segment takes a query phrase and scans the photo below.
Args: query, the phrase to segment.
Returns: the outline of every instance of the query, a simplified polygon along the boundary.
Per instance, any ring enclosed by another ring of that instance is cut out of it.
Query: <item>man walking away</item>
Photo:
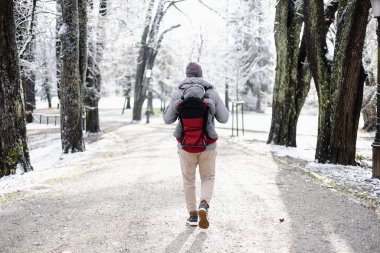
[[[207,123],[207,110],[204,115],[206,116],[202,121],[202,116],[203,112],[199,114],[199,110],[207,109],[207,103],[200,106],[195,103],[202,103],[203,99],[188,101],[184,100],[179,109],[174,106],[179,99],[184,99],[183,95],[184,91],[200,85],[205,89],[205,94],[204,98],[211,99],[215,105],[215,119],[221,123],[227,123],[230,114],[216,91],[214,86],[202,78],[202,68],[198,63],[190,62],[186,68],[186,79],[181,82],[178,87],[173,93],[168,107],[164,113],[163,118],[166,124],[174,123],[178,117],[183,130],[181,138],[177,138],[178,142],[178,151],[183,179],[183,185],[185,196],[186,205],[190,216],[187,220],[187,224],[205,229],[209,228],[208,211],[214,187],[216,150],[216,139],[208,138],[205,127],[210,128],[205,124],[212,124],[211,127],[215,128],[214,120]],[[198,211],[196,205],[196,188],[195,184],[196,178],[196,169],[198,165],[201,182],[201,194]]]

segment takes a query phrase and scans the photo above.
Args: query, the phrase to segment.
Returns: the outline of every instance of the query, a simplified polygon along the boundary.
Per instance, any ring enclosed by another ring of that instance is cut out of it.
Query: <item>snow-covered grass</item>
[[[345,166],[315,163],[314,159],[317,136],[318,115],[301,114],[298,125],[297,147],[293,148],[266,144],[271,121],[271,108],[267,108],[264,113],[244,112],[244,119],[245,135],[239,130],[239,137],[231,136],[232,116],[227,124],[216,124],[220,135],[247,147],[261,148],[267,150],[279,158],[289,157],[304,161],[306,165],[304,169],[332,183],[336,186],[346,190],[358,196],[367,196],[380,202],[380,180],[371,178],[371,168],[372,145],[374,134],[359,130],[357,144],[357,160],[364,166]],[[112,143],[105,137],[86,145],[86,152],[62,155],[61,148],[59,126],[32,123],[27,125],[31,160],[35,171],[22,175],[18,174],[0,178],[0,195],[25,189],[41,184],[47,180],[65,175],[75,168],[75,164],[79,164],[98,152],[108,148],[112,149]],[[124,97],[105,97],[100,100],[99,106],[101,110],[101,121],[106,122],[131,123],[131,110],[125,110],[125,115],[120,115],[125,101]],[[47,101],[37,101],[37,109],[46,111]],[[163,124],[160,115],[151,116],[151,122],[158,124]],[[157,109],[160,105],[160,101],[155,99],[154,104]],[[53,97],[53,106],[59,102]],[[241,129],[241,115],[239,115],[239,125]],[[141,121],[145,123],[145,114]],[[364,125],[361,120],[360,125]]]
[[[348,166],[325,164],[317,164],[312,162],[307,165],[306,169],[307,169],[333,182],[338,186],[347,190],[352,191],[359,196],[363,193],[376,200],[380,201],[380,180],[378,179],[372,178],[372,171],[368,168],[356,166]]]
[[[60,136],[60,125],[50,125],[35,123],[27,124],[28,140],[31,162],[34,170],[30,172],[22,174],[19,171],[14,175],[7,176],[0,178],[0,196],[11,193],[40,186],[51,179],[60,177],[71,173],[91,157],[103,150],[112,150],[112,142],[106,137],[91,143],[86,143],[86,151],[84,152],[69,154],[62,154]],[[127,124],[131,117],[131,110],[126,110],[122,117],[121,112],[125,98],[118,97],[113,97],[109,98],[102,98],[100,101],[100,109],[107,113],[100,112],[104,121],[117,122],[123,122]],[[47,110],[48,105],[46,101],[37,100],[36,107],[37,110]],[[52,105],[53,109],[48,110],[52,113],[58,112],[56,105],[58,101],[56,97],[53,97]]]

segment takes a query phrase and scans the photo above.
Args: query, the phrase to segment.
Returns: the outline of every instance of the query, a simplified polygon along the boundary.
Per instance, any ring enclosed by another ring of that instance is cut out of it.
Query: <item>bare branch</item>
[[[35,16],[36,4],[37,0],[33,0],[32,4],[31,15],[31,19],[28,31],[29,35],[29,37],[24,44],[22,48],[18,54],[20,59],[21,57],[22,59],[23,55],[29,46],[31,42],[35,36],[34,34],[33,36],[33,27],[35,20]]]
[[[155,51],[157,52],[161,45],[161,43],[165,34],[172,30],[177,28],[181,26],[182,25],[179,24],[172,26],[161,33],[158,40],[156,44]]]
[[[152,24],[151,27],[149,35],[148,45],[152,45],[156,37],[157,32],[158,33],[160,25],[162,19],[165,14],[166,10],[164,10],[164,6],[166,2],[165,2],[162,0],[160,0],[158,4],[158,8],[157,8],[155,16]]]
[[[169,4],[165,9],[163,13],[163,17],[165,15],[168,9],[172,6],[174,6],[179,10],[177,6],[175,5],[180,2],[187,1],[185,0],[178,0],[176,1],[170,1],[170,2]],[[164,5],[169,2],[169,1],[165,1]],[[180,12],[182,12],[181,9]]]
[[[210,10],[216,14],[224,20],[225,20],[227,19],[223,16],[217,11],[209,6],[202,1],[204,0],[198,0],[199,2],[200,3]]]
[[[189,16],[180,9],[178,8],[176,4],[172,5],[181,13],[187,17],[190,18],[190,16]]]

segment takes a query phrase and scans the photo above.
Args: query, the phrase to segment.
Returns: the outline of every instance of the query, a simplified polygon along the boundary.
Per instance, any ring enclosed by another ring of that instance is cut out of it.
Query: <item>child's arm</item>
[[[176,100],[173,102],[173,110],[176,111],[174,112],[178,114],[178,105],[183,101],[180,99]]]
[[[211,99],[204,99],[204,103],[205,101],[208,105],[209,111],[209,115],[210,113],[213,117],[215,114],[215,102]]]

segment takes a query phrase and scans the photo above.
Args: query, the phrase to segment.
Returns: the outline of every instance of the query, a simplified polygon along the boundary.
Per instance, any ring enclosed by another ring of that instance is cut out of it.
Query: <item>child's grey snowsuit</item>
[[[190,97],[198,98],[201,99],[204,97],[207,97],[207,95],[205,96],[205,89],[200,85],[195,85],[190,88],[183,91],[183,96],[181,99],[174,101],[173,105],[175,109],[176,113],[178,113],[178,105],[182,103],[185,100]],[[208,109],[208,115],[206,129],[207,136],[212,139],[214,139],[218,138],[218,136],[215,130],[213,122],[214,117],[215,113],[215,105],[214,101],[208,98],[203,99],[204,103],[207,103]],[[177,125],[174,133],[174,137],[178,138],[182,138],[183,128],[180,121]]]

